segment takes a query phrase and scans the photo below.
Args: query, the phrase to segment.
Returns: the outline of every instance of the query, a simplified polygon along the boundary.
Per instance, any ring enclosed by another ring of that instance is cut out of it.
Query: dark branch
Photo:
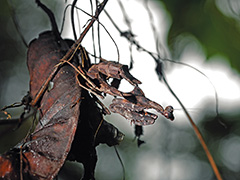
[[[77,40],[76,30],[75,29],[74,16],[74,9],[77,2],[77,0],[74,0],[72,4],[71,11],[71,19],[72,27],[74,38],[74,40]]]
[[[37,5],[45,11],[45,12],[48,16],[51,22],[52,28],[52,30],[55,35],[57,39],[58,40],[62,39],[61,38],[56,22],[55,17],[51,10],[43,4],[39,1],[41,0],[36,0]]]

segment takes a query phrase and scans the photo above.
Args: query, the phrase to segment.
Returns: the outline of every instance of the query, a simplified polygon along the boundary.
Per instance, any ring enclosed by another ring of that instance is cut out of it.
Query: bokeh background
[[[140,45],[152,52],[160,52],[162,58],[166,58],[193,66],[207,75],[208,79],[196,71],[186,66],[170,62],[164,61],[164,71],[171,86],[187,108],[200,130],[215,160],[224,179],[231,180],[237,180],[240,176],[240,80],[239,74],[240,70],[240,2],[236,0],[194,0],[170,0],[121,0],[122,4],[131,24],[132,31]],[[150,56],[133,46],[131,54],[129,50],[129,42],[121,36],[108,19],[106,14],[102,13],[99,20],[106,28],[117,43],[120,53],[120,62],[129,65],[132,54],[134,62],[131,73],[143,82],[141,86],[147,97],[165,106],[171,104],[175,109],[175,121],[171,122],[160,116],[154,125],[144,127],[144,135],[141,139],[147,142],[139,148],[134,140],[134,126],[120,116],[113,114],[104,118],[117,127],[126,135],[124,141],[117,147],[125,168],[125,179],[130,180],[144,179],[153,180],[211,180],[216,179],[201,146],[180,106],[165,86],[158,78],[155,72],[156,64]],[[24,44],[21,35],[27,44],[33,39],[37,37],[39,33],[50,29],[50,23],[45,13],[37,7],[34,0],[29,1],[17,0],[2,0],[0,8],[0,50],[1,54],[0,63],[0,107],[21,101],[22,97],[27,94],[29,87],[29,76],[26,64],[26,56],[27,48]],[[109,147],[101,144],[97,149],[98,153],[98,161],[96,169],[96,179],[118,180],[123,178],[123,171],[119,160],[113,147]],[[16,123],[9,124],[0,120],[0,153],[4,152],[21,140],[27,132],[32,121],[29,117],[20,128],[14,131]],[[101,54],[106,60],[118,60],[116,47],[111,39],[104,29],[100,27]],[[117,1],[109,1],[105,8],[122,31],[129,30],[120,5]],[[58,179],[80,179],[83,170],[81,164],[73,162],[66,162],[60,174]],[[41,0],[54,12],[60,30],[63,20],[64,10],[70,0],[47,1]],[[75,22],[78,36],[89,18],[89,17],[81,11],[76,11]],[[68,8],[66,15],[62,36],[66,38],[73,38]],[[92,33],[88,33],[82,44],[89,52],[93,53]],[[90,1],[79,1],[77,6],[91,13]],[[16,108],[8,111],[12,114],[13,119],[19,117],[24,108]],[[214,85],[218,94],[219,116],[216,116],[216,101],[214,91],[209,79]],[[128,91],[133,88],[125,82],[119,87],[124,91]],[[95,41],[97,48],[97,23],[95,29]],[[107,106],[110,102],[111,98],[107,97],[104,102]],[[156,38],[152,29],[152,23],[156,29]],[[5,115],[1,113],[1,120],[6,119]],[[156,50],[156,40],[160,44]],[[153,13],[149,16],[148,8]]]

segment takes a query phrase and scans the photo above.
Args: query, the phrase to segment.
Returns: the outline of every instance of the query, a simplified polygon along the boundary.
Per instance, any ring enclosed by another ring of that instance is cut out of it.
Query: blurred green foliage
[[[169,31],[168,37],[168,41],[171,51],[175,58],[179,57],[184,48],[188,44],[180,43],[185,38],[189,36],[194,36],[202,45],[208,59],[212,56],[217,54],[221,55],[227,59],[233,68],[240,72],[240,63],[239,59],[240,55],[240,35],[239,22],[240,16],[236,19],[232,17],[226,15],[219,9],[217,5],[217,1],[211,0],[161,0],[165,5],[172,19],[172,24]]]

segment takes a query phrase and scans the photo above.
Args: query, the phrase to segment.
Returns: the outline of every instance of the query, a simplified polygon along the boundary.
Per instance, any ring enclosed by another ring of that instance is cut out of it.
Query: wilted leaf
[[[9,167],[13,170],[9,172],[1,172],[4,176],[5,179],[19,178],[20,174],[25,178],[33,177],[37,179],[51,179],[56,175],[63,164],[64,163],[71,146],[77,126],[79,115],[79,107],[80,103],[76,103],[81,96],[81,88],[77,85],[75,71],[69,66],[63,66],[52,80],[53,84],[53,88],[49,91],[45,92],[39,104],[39,109],[41,118],[34,132],[25,140],[19,144],[12,150],[11,150],[1,157],[10,161]],[[30,94],[33,99],[41,86],[48,77],[54,67],[59,61],[59,60],[66,52],[64,48],[68,47],[68,44],[62,40],[61,45],[57,42],[52,32],[47,32],[42,34],[30,44],[28,52],[28,66],[30,74]],[[19,167],[22,163],[22,173]],[[72,63],[77,63],[75,58]],[[22,162],[20,161],[20,157],[22,157]]]

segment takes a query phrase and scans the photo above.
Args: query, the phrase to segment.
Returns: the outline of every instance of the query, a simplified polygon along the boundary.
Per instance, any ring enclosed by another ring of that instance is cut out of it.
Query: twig
[[[122,36],[124,36],[127,40],[131,42],[139,49],[145,52],[151,56],[155,61],[157,63],[159,63],[160,60],[164,61],[168,61],[174,63],[183,65],[191,68],[195,70],[201,74],[206,77],[212,86],[214,90],[215,99],[216,103],[215,108],[216,106],[216,114],[218,117],[219,113],[219,109],[218,94],[216,89],[214,85],[208,77],[208,76],[201,71],[194,67],[186,63],[172,60],[165,58],[160,57],[160,55],[158,54],[156,54],[144,48],[137,42],[133,39],[132,39],[128,36],[122,31],[121,30],[113,20],[106,10],[104,10],[105,13],[114,26],[118,31],[121,35]]]
[[[60,60],[61,62],[55,66],[52,72],[48,77],[47,79],[41,87],[37,94],[34,98],[31,103],[32,106],[35,106],[46,90],[50,81],[53,79],[57,72],[62,66],[66,61],[70,61],[75,54],[77,50],[80,46],[83,39],[89,30],[92,26],[93,24],[99,16],[108,1],[109,0],[105,0],[99,5],[98,9],[95,14],[94,19],[93,17],[88,25],[81,34],[78,40],[73,44],[64,57]],[[41,2],[38,0],[36,0],[36,2]]]
[[[164,73],[162,77],[162,78],[167,87],[171,93],[173,95],[180,105],[185,113],[194,130],[194,131],[200,142],[205,152],[213,170],[218,180],[222,180],[222,178],[219,171],[211,154],[205,142],[201,133],[191,117],[187,110],[183,104],[174,92],[168,83],[166,79]]]
[[[97,28],[98,36],[98,40],[99,54],[100,59],[102,55],[101,51],[102,53],[101,49],[101,45],[100,32],[100,23],[98,23]],[[119,60],[119,51],[117,46],[118,56],[118,62]],[[98,0],[94,1],[96,2],[96,7],[98,4]],[[117,47],[116,43],[115,44]]]
[[[161,60],[166,61],[168,61],[172,63],[183,65],[188,67],[196,71],[202,75],[206,78],[207,78],[207,79],[212,86],[214,91],[215,101],[215,106],[216,116],[219,116],[219,108],[218,95],[217,91],[213,83],[207,75],[198,69],[193,66],[183,62],[177,61],[176,61],[169,59],[166,58]]]
[[[74,9],[77,2],[77,0],[74,0],[72,4],[71,11],[71,19],[72,27],[74,38],[75,41],[77,38],[75,27],[74,18]]]
[[[65,8],[63,14],[62,22],[60,32],[60,34],[62,34],[64,26],[66,14],[66,12],[69,6],[70,8],[71,4],[68,4]]]
[[[61,38],[56,22],[54,15],[50,9],[40,2],[40,0],[36,0],[37,5],[43,9],[48,16],[51,22],[52,28],[52,30],[58,40],[62,39]]]
[[[81,84],[77,76],[76,79],[78,83],[79,86],[88,91],[96,96],[99,96],[102,100],[104,97],[100,94],[98,94],[89,88],[86,87]]]
[[[123,162],[117,149],[116,145],[114,145],[114,148],[118,158],[122,167],[123,173],[123,180],[125,180],[125,168]]]
[[[95,59],[95,64],[96,62],[96,51],[95,42],[94,29],[94,25],[92,28],[92,40],[93,44],[92,42],[93,47],[93,51],[95,56],[94,61]],[[90,0],[91,10],[91,14],[93,17],[93,4],[92,0]],[[97,8],[97,5],[96,6]]]
[[[171,88],[168,83],[163,73],[163,72],[158,73],[159,79],[163,78],[164,83],[165,83],[169,90],[179,103],[181,106],[186,115],[190,122],[206,154],[216,176],[218,180],[222,180],[222,179],[217,167],[213,158],[198,128],[192,119],[187,110],[183,104]],[[142,47],[139,43],[135,41],[133,36],[129,36],[129,34],[127,34],[121,31],[120,29],[112,19],[106,11],[105,12],[106,14],[117,30],[120,32],[121,36],[123,36],[136,46],[138,50],[139,49],[142,50],[151,56],[157,64],[161,63],[160,60],[165,60],[163,59],[157,58],[160,57],[160,53],[159,55],[158,53],[156,58],[155,54],[149,51]],[[218,98],[216,90],[214,86],[213,86],[215,91],[216,103],[216,112],[218,116]],[[208,77],[206,75],[197,69],[189,65],[187,66],[190,67],[196,70],[206,77]],[[212,85],[213,85],[210,80],[209,80]],[[161,75],[162,77],[159,76]]]
[[[83,39],[89,30],[92,26],[93,24],[99,16],[108,1],[109,0],[104,0],[99,6],[96,11],[94,18],[92,18],[88,25],[81,34],[79,38],[72,46],[66,54],[62,59],[63,60],[67,60],[75,54],[81,43]]]
[[[149,51],[141,46],[138,42],[134,40],[133,36],[135,36],[130,32],[123,32],[117,25],[106,10],[104,10],[105,13],[111,22],[120,34],[121,36],[125,37],[128,41],[136,46],[138,50],[141,50],[147,53],[148,54],[157,62],[158,61],[157,59],[159,58],[156,58],[154,53]]]
[[[132,31],[131,24],[125,9],[121,1],[122,0],[118,0],[118,3],[121,9],[122,13],[124,17],[125,22],[127,25],[130,31]]]
[[[100,128],[101,128],[101,126],[104,120],[102,118],[95,132],[94,137],[94,143],[96,139],[96,138]]]
[[[95,84],[93,83],[92,82],[88,77],[89,76],[86,76],[84,72],[79,65],[79,68],[76,67],[71,63],[67,61],[65,61],[66,63],[70,65],[73,69],[85,79],[94,89],[97,88]]]
[[[159,43],[159,36],[157,34],[156,28],[154,24],[153,15],[149,7],[149,0],[144,0],[145,6],[148,13],[149,18],[150,22],[150,23],[154,37],[154,38],[156,42],[156,50],[159,57],[158,58],[160,59]]]
[[[100,19],[96,19],[96,21],[97,21],[99,25],[101,25],[109,36],[113,42],[115,46],[117,51],[118,61],[119,63],[120,58],[120,54],[119,49],[116,42],[110,33],[107,29],[99,20]],[[95,17],[93,16],[82,9],[78,7],[74,7],[77,9],[81,11],[87,15],[93,18]],[[101,55],[100,51],[101,53],[101,48],[99,48],[99,58],[101,61],[102,57],[101,59]],[[100,40],[98,43],[100,47]],[[95,53],[93,57],[96,57]],[[99,35],[98,35],[99,37],[101,36]]]

